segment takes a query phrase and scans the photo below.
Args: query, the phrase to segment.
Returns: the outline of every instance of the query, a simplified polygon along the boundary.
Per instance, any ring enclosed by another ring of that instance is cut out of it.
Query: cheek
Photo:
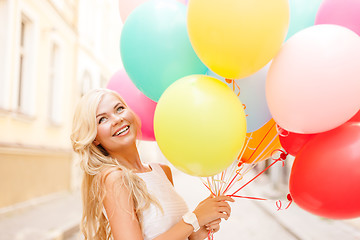
[[[100,141],[102,140],[104,136],[106,136],[107,133],[108,135],[108,130],[105,126],[105,124],[101,125],[98,125],[97,130],[97,136],[96,138]]]

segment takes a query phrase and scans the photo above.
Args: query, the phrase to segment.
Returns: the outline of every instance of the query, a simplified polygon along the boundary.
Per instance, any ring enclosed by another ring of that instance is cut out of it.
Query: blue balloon
[[[225,83],[237,94],[239,99],[243,103],[246,115],[247,127],[247,133],[253,132],[259,129],[269,121],[270,121],[272,117],[270,111],[268,107],[265,93],[265,89],[266,77],[270,64],[270,63],[264,67],[257,72],[248,77],[241,79],[233,80],[229,80],[224,78],[209,70],[207,74],[212,77],[216,78]]]
[[[150,0],[139,6],[130,14],[125,23],[121,34],[120,45],[120,52],[124,67],[128,75],[138,89],[143,92],[146,96],[157,102],[167,87],[177,80],[188,75],[195,74],[206,74],[207,68],[200,60],[192,48],[187,31],[186,12],[187,7],[183,4],[177,1],[161,0]]]

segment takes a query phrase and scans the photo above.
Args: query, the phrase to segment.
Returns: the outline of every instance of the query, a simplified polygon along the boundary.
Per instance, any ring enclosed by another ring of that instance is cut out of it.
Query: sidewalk
[[[236,199],[236,203],[231,203],[232,211],[230,219],[222,222],[220,231],[214,235],[214,240],[293,240],[353,240],[360,239],[360,230],[348,224],[344,221],[331,220],[318,217],[310,214],[297,207],[294,203],[286,210],[277,211],[276,203],[277,198],[272,200],[263,201],[243,199]],[[79,193],[68,194],[63,194],[51,200],[35,206],[22,210],[18,210],[12,213],[0,214],[0,240],[80,240],[78,226],[81,216],[81,199]],[[175,187],[179,194],[183,196],[190,209],[194,209],[199,202],[209,196],[209,192],[202,184],[199,178],[190,176],[174,170],[173,174]],[[264,192],[269,189],[264,185],[251,183],[244,190],[241,194],[246,196],[265,197]]]
[[[62,193],[42,203],[11,211],[9,211],[0,215],[0,240],[66,240],[68,239],[78,232],[81,215],[81,199],[79,193]]]

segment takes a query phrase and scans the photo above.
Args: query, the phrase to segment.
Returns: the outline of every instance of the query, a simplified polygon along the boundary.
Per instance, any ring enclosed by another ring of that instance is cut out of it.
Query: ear
[[[93,142],[96,146],[100,145],[100,142],[99,141],[95,139]]]

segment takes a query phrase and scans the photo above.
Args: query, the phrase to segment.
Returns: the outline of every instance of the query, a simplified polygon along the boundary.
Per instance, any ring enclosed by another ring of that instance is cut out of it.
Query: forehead
[[[113,94],[105,94],[100,101],[97,108],[97,114],[104,112],[105,112],[108,110],[112,110],[116,104],[120,103],[123,104],[123,103],[120,98]]]

